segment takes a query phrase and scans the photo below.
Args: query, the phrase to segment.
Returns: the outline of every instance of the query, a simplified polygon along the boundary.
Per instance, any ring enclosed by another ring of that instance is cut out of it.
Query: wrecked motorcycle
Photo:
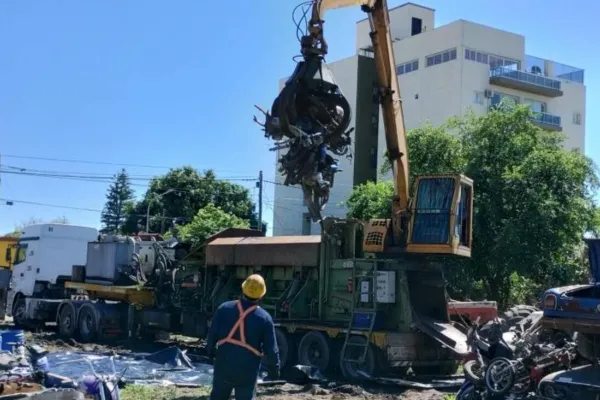
[[[538,384],[545,375],[563,369],[569,369],[577,355],[574,343],[567,343],[563,348],[557,348],[552,344],[534,344],[528,341],[522,341],[522,346],[519,352],[521,356],[516,359],[501,357],[494,359],[487,368],[484,377],[486,389],[494,395],[504,395],[508,393],[521,394],[535,390]]]

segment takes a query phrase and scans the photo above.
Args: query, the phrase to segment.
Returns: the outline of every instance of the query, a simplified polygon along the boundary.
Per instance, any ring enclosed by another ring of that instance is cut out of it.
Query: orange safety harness
[[[228,343],[240,346],[248,350],[258,357],[263,357],[263,353],[251,346],[246,342],[245,331],[245,325],[244,321],[247,316],[258,308],[258,305],[254,305],[250,307],[244,311],[242,307],[241,302],[239,300],[235,302],[239,313],[239,317],[237,321],[231,330],[226,338],[222,339],[217,342],[217,346],[220,346],[221,344]],[[238,340],[233,337],[239,328],[239,332],[240,340]]]

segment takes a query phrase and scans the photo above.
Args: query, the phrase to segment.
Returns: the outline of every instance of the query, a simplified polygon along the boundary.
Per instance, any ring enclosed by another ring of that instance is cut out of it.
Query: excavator
[[[328,200],[335,173],[339,172],[337,161],[329,153],[346,156],[352,146],[351,107],[333,78],[333,74],[324,62],[329,49],[324,32],[324,16],[327,10],[358,5],[368,14],[371,30],[370,35],[377,75],[378,95],[383,117],[386,145],[386,154],[391,164],[394,187],[391,218],[369,220],[364,227],[363,250],[368,253],[414,253],[471,257],[473,198],[473,180],[461,174],[428,175],[415,177],[410,191],[409,158],[401,94],[396,73],[394,52],[387,4],[387,0],[315,0],[299,5],[307,7],[302,20],[296,23],[298,30],[302,31],[302,21],[306,24],[300,37],[301,59],[272,105],[270,113],[262,110],[266,120],[262,124],[266,137],[278,141],[273,150],[289,149],[279,160],[280,170],[286,177],[284,185],[301,185],[313,221],[322,223],[330,217],[323,218],[322,213]]]

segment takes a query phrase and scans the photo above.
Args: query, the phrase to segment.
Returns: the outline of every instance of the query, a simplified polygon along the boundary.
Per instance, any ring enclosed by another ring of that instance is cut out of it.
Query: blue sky
[[[274,180],[274,156],[258,127],[252,121],[254,103],[268,107],[277,93],[278,79],[291,73],[298,48],[291,12],[297,2],[280,0],[222,1],[214,2],[190,0],[167,1],[75,0],[53,1],[7,0],[0,2],[0,162],[6,167],[104,176],[115,173],[123,163],[157,167],[128,167],[140,196],[149,177],[166,172],[166,167],[190,164],[200,169],[213,168],[220,177],[254,177],[263,169],[266,180]],[[600,36],[600,26],[596,20],[600,5],[593,0],[581,0],[571,7],[566,2],[533,0],[527,1],[429,0],[417,3],[436,9],[436,26],[461,18],[525,35],[527,53],[585,69],[587,90],[586,153],[600,163],[599,114],[589,111],[600,109],[600,59],[594,49]],[[99,182],[1,174],[0,198],[89,209],[81,210],[17,203],[12,206],[0,205],[0,233],[12,230],[15,224],[33,217],[47,219],[65,216],[74,224],[99,226],[99,211],[104,203],[107,184]],[[358,8],[332,11],[326,16],[326,31],[330,48],[330,62],[354,54],[356,21],[365,16]],[[265,219],[272,222],[273,186],[265,183]],[[100,161],[108,164],[66,162],[10,157],[15,156]],[[405,1],[388,0],[390,8]],[[252,182],[241,182],[255,193]]]

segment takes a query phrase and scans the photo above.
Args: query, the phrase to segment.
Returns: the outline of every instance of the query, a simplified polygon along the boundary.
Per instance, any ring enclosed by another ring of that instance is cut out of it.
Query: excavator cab
[[[381,219],[371,220],[366,224],[363,245],[363,250],[369,253],[398,252],[434,254],[448,254],[467,257],[471,257],[472,236],[473,181],[464,175],[429,175],[416,177],[414,185],[410,209],[405,212],[400,220],[405,221],[400,230],[402,238],[393,237],[392,220]]]
[[[472,230],[473,181],[465,176],[461,175],[434,175],[417,177],[414,186],[414,191],[410,213],[408,226],[406,251],[410,253],[451,254],[467,257],[471,257]]]

